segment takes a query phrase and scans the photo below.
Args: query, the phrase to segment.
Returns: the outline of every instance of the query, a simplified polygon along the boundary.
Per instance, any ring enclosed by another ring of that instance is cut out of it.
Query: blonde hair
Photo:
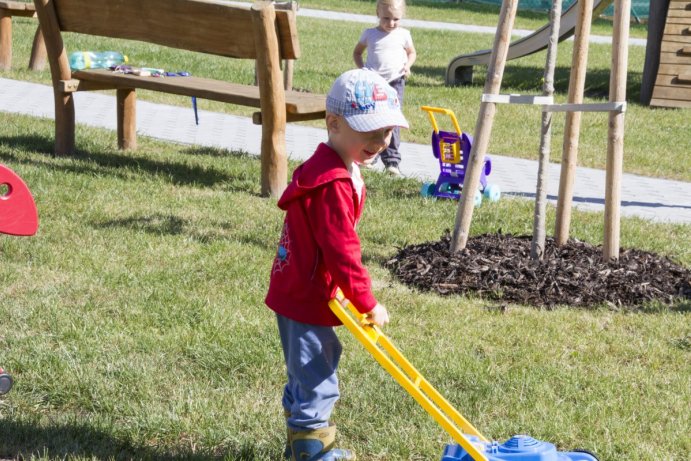
[[[378,14],[380,7],[389,7],[395,9],[400,9],[402,14],[405,15],[406,5],[405,0],[377,0],[376,7]]]

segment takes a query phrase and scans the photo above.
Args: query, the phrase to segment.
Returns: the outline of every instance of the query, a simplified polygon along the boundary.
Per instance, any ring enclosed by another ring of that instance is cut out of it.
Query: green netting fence
[[[647,20],[649,14],[650,0],[631,0],[631,16],[637,20]],[[519,0],[518,10],[550,11],[552,0]],[[500,6],[503,2],[500,0],[464,0],[474,3],[490,4]],[[563,9],[565,9],[573,4],[577,0],[563,0]],[[605,16],[613,16],[613,5],[610,5],[603,14]]]

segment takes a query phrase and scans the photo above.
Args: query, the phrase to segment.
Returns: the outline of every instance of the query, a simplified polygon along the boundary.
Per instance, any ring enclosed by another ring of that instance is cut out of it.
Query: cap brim
[[[353,130],[360,132],[367,132],[389,127],[400,127],[408,129],[409,125],[403,114],[399,111],[393,111],[385,113],[372,113],[345,115],[344,117],[346,121]]]

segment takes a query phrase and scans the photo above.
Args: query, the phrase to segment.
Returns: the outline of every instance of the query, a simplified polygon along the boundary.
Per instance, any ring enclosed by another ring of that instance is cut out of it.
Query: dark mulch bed
[[[602,261],[602,248],[573,239],[559,248],[551,238],[546,241],[545,255],[542,261],[533,261],[530,257],[531,237],[496,234],[486,234],[469,239],[465,249],[455,254],[449,253],[450,237],[448,233],[438,241],[405,247],[392,259],[385,264],[398,279],[407,285],[441,294],[475,293],[491,299],[550,308],[556,304],[583,307],[607,304],[613,307],[635,307],[654,301],[668,305],[682,303],[691,298],[691,270],[653,253],[632,249],[621,249],[618,262],[606,263]]]

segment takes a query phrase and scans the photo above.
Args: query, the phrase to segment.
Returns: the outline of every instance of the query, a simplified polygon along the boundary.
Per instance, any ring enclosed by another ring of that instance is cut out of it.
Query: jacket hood
[[[339,154],[326,144],[322,142],[317,148],[314,154],[294,171],[291,182],[282,195],[278,202],[278,207],[284,210],[286,210],[290,202],[303,196],[313,190],[335,180],[346,179],[350,180],[351,176]]]

